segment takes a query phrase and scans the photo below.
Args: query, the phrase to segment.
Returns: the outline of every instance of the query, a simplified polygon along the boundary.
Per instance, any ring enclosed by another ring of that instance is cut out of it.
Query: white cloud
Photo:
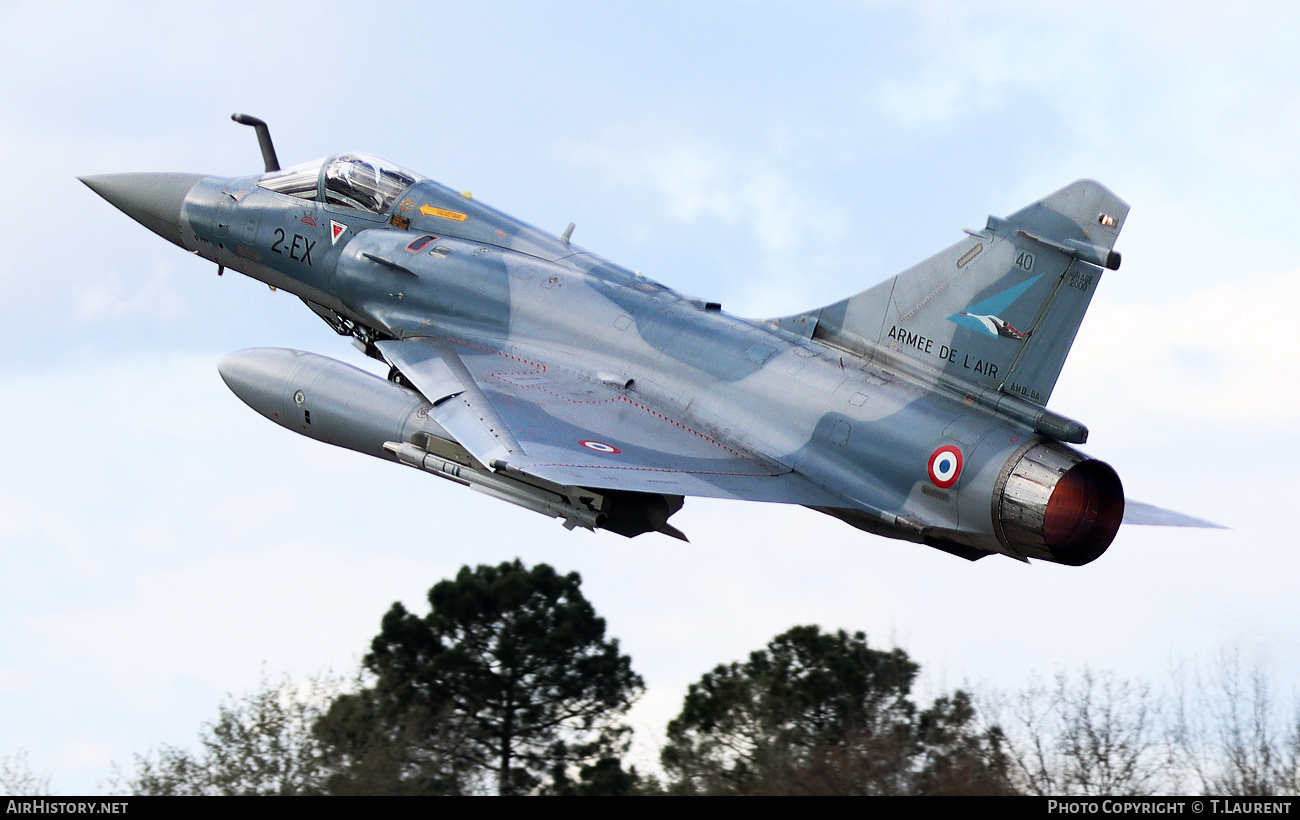
[[[1241,276],[1206,290],[1157,304],[1114,303],[1099,297],[1089,311],[1069,362],[1071,381],[1089,385],[1094,394],[1125,396],[1123,413],[1134,417],[1284,423],[1300,416],[1296,389],[1290,377],[1295,367],[1296,333],[1296,305],[1300,305],[1300,274],[1300,270],[1264,278]]]
[[[883,115],[908,128],[927,128],[960,120],[1005,98],[1009,85],[1050,84],[1059,69],[1059,60],[1050,59],[1050,39],[1018,37],[1014,27],[990,26],[986,9],[933,3],[925,6],[905,40],[909,47],[900,50],[907,61],[906,70],[878,78],[867,87],[867,98]],[[1037,70],[1026,72],[1026,66],[1032,66]]]
[[[792,176],[775,168],[770,151],[730,152],[690,137],[669,137],[654,145],[634,141],[619,151],[596,145],[586,145],[574,151],[586,162],[595,162],[604,168],[609,177],[627,186],[652,191],[664,199],[666,212],[679,222],[714,222],[741,227],[760,248],[769,253],[788,253],[807,246],[810,242],[836,237],[843,232],[844,216],[834,205],[803,194]]]
[[[156,264],[148,274],[142,275],[140,271],[131,271],[126,275],[116,271],[101,271],[93,276],[87,276],[72,294],[75,316],[78,321],[101,322],[146,317],[165,322],[175,322],[190,315],[193,309],[175,283],[177,272],[175,266]]]

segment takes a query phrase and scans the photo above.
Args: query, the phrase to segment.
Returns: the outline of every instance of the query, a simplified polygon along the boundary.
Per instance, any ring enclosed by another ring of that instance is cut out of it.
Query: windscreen
[[[284,170],[267,173],[259,180],[258,185],[263,188],[302,199],[314,201],[318,199],[318,180],[323,160],[308,162]]]

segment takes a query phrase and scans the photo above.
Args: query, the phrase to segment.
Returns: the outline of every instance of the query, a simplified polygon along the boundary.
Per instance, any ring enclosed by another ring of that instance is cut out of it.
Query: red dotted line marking
[[[624,396],[616,396],[615,398],[620,399],[651,414],[660,419],[668,422],[683,430],[691,433],[732,454],[747,461],[754,462],[748,456],[714,439],[707,435],[685,425],[670,417],[632,400]]]
[[[569,462],[530,463],[524,466],[528,469],[539,467],[551,467],[639,471],[678,474],[683,475],[716,475],[746,477],[773,477],[782,473],[772,471],[750,472],[751,473],[708,470],[684,470],[638,466],[623,466],[599,464],[577,464]]]
[[[477,349],[487,353],[491,353],[538,368],[542,372],[547,371],[547,366],[541,363],[506,353],[502,351],[487,347],[463,340],[449,337],[448,341],[460,345]]]
[[[574,404],[596,405],[621,400],[698,437],[729,453],[750,463],[757,463],[747,455],[642,404],[620,395],[598,400],[578,400],[538,385],[519,385],[502,378],[503,375],[531,375],[549,371],[545,364],[466,341],[450,338],[449,341],[496,355],[534,367],[535,371],[496,371],[488,375],[516,388],[537,390]],[[656,468],[634,467],[604,467],[604,465],[586,465],[599,466],[606,469],[647,470],[670,472],[684,472]],[[752,475],[747,473],[703,472],[701,474],[730,475]],[[564,466],[557,463],[537,466]],[[766,472],[765,475],[775,475],[779,473]]]
[[[501,378],[502,373],[493,373],[492,376],[517,388],[537,390],[573,404],[596,405],[617,401],[622,401],[694,435],[735,456],[752,463],[753,459],[705,434],[685,425],[670,417],[621,395],[598,400],[578,400],[538,385],[519,385]]]

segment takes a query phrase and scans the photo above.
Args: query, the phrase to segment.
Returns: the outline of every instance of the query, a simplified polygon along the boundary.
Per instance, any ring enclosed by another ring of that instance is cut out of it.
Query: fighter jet
[[[1086,427],[1045,408],[1102,272],[1120,268],[1114,245],[1130,207],[1097,182],[1082,180],[962,237],[958,243],[888,280],[826,307],[768,320],[742,318],[615,264],[570,242],[573,226],[554,236],[387,160],[351,152],[281,170],[266,124],[252,116],[233,117],[257,130],[265,172],[236,178],[176,173],[115,174],[81,178],[96,193],[154,232],[193,254],[292,294],[366,354],[388,365],[388,379],[310,352],[255,348],[230,354],[217,365],[226,384],[248,405],[277,424],[314,439],[413,467],[578,527],[634,536],[653,531],[685,539],[669,521],[689,495],[803,505],[875,534],[925,544],[971,560],[994,554],[1083,566],[1109,547],[1122,522],[1212,527],[1205,521],[1127,501],[1115,469],[1069,446],[1087,441]]]

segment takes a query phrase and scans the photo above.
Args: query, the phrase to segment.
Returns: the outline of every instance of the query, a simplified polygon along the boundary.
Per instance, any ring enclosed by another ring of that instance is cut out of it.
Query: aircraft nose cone
[[[181,173],[130,173],[79,177],[81,181],[106,200],[143,225],[173,243],[183,247],[181,224],[181,209],[187,194],[206,175]]]

